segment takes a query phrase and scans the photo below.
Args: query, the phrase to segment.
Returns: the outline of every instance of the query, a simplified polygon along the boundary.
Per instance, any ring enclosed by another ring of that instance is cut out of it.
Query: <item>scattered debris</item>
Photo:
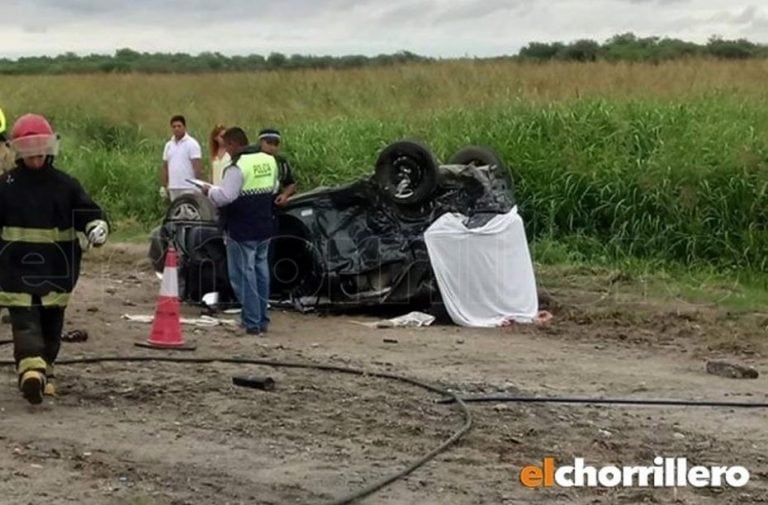
[[[203,315],[198,318],[181,318],[180,323],[203,327],[228,326],[235,326],[239,323],[233,319],[226,319],[216,318],[209,316]],[[132,315],[124,314],[122,318],[129,321],[148,324],[153,322],[155,316],[147,315]]]
[[[236,376],[231,379],[234,386],[271,391],[275,388],[275,382],[271,377],[249,376]]]
[[[429,326],[437,319],[433,316],[422,312],[415,311],[399,317],[391,319],[372,322],[361,322],[353,321],[354,324],[357,324],[371,328],[391,328],[420,327]]]
[[[727,378],[738,379],[757,379],[759,375],[758,371],[753,368],[721,361],[707,361],[706,368],[707,373]]]
[[[407,314],[390,320],[396,327],[419,327],[431,325],[436,319],[434,316],[420,312],[411,312]]]
[[[390,338],[384,338],[383,341],[384,343],[395,344],[399,343],[400,342],[396,339]]]
[[[87,331],[83,330],[72,330],[62,334],[61,339],[63,342],[76,343],[80,342],[84,342],[88,340],[88,335]]]

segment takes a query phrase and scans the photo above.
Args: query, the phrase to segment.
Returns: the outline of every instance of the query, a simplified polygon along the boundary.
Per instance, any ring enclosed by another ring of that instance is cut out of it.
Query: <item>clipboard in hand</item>
[[[185,181],[190,183],[201,189],[207,186],[207,187],[211,187],[213,185],[205,181],[198,179],[185,179]]]

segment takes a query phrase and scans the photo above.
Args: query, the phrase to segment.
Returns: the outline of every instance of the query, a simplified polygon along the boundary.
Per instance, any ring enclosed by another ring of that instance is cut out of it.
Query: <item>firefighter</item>
[[[14,165],[14,156],[12,151],[6,133],[6,119],[1,108],[0,109],[0,172],[4,172],[10,170]]]
[[[44,395],[54,395],[53,367],[59,351],[65,312],[69,297],[78,280],[82,253],[77,232],[83,232],[91,245],[100,246],[106,242],[109,231],[104,212],[88,195],[76,179],[53,166],[58,149],[58,137],[43,116],[27,113],[15,122],[11,131],[11,146],[15,154],[15,167],[0,177],[0,306],[8,307],[10,313],[19,388],[25,399],[32,404],[41,404]]]
[[[15,165],[14,155],[10,147],[10,143],[6,133],[6,119],[2,108],[0,108],[0,173],[6,172],[14,167]],[[0,308],[0,322],[5,324],[10,322],[9,317],[5,309]]]

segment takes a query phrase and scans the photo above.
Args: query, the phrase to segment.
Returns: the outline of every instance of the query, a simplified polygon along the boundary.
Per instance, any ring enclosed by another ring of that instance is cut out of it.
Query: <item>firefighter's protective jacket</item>
[[[76,179],[53,166],[52,158],[48,158],[45,166],[38,170],[27,169],[21,162],[13,169],[0,176],[0,306],[31,306],[35,294],[44,306],[66,306],[71,292],[78,281],[82,252],[76,232],[85,232],[94,221],[105,219],[103,210],[89,197]]]

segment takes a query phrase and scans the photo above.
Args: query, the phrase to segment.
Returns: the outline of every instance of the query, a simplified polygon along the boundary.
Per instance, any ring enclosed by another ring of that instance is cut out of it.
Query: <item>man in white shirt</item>
[[[202,179],[202,156],[200,144],[186,132],[186,122],[184,117],[180,115],[171,117],[170,124],[173,134],[172,138],[165,145],[163,156],[163,163],[161,177],[163,187],[161,191],[173,201],[181,195],[189,193],[200,193],[199,189],[191,183],[187,182],[188,179]]]

